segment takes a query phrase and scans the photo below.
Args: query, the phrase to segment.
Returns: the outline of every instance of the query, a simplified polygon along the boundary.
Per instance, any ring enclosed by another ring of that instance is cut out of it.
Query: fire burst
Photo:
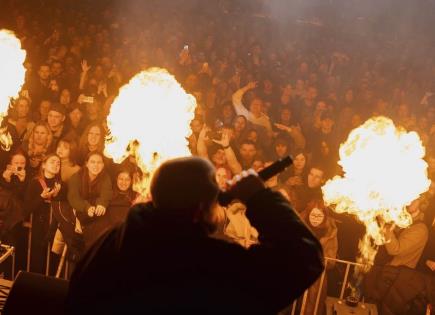
[[[7,112],[11,98],[17,97],[19,92],[20,91],[25,79],[25,67],[23,66],[26,56],[26,52],[22,49],[20,40],[15,36],[13,32],[4,29],[0,31],[0,75],[2,76],[0,92],[0,126]],[[5,128],[0,128],[0,142],[4,150],[9,150],[12,143],[10,135]]]
[[[147,196],[150,180],[153,173],[160,164],[168,159],[190,155],[187,138],[191,135],[190,123],[194,116],[196,101],[192,95],[187,94],[175,78],[164,69],[156,68],[151,68],[134,76],[129,83],[121,88],[118,96],[113,102],[107,121],[110,135],[106,141],[105,155],[111,157],[117,162],[122,162],[127,156],[133,156],[143,173],[141,180],[134,183],[134,190],[138,192],[143,196]]]
[[[396,128],[392,120],[385,117],[376,117],[368,120],[361,126],[353,130],[345,143],[341,145],[339,151],[340,159],[339,164],[343,167],[344,177],[336,177],[326,183],[322,188],[325,203],[333,206],[336,212],[353,214],[366,225],[366,234],[360,242],[359,247],[362,256],[358,260],[366,265],[365,272],[374,261],[378,246],[386,243],[383,231],[385,224],[393,223],[402,228],[408,226],[413,222],[405,207],[429,189],[430,183],[427,177],[427,164],[423,159],[426,152],[416,132],[408,132],[402,129]]]

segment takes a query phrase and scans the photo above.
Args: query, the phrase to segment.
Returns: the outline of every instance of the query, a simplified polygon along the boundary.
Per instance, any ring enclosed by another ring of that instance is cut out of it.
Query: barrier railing
[[[339,299],[342,300],[344,297],[345,292],[348,282],[349,278],[349,274],[352,266],[364,267],[364,265],[360,263],[349,261],[333,258],[325,257],[325,269],[322,274],[320,279],[319,288],[316,297],[315,305],[313,314],[317,315],[319,308],[320,303],[326,301],[320,301],[322,290],[325,280],[328,263],[332,262],[344,264],[346,265],[345,274],[344,272],[343,282],[340,291]],[[300,305],[300,310],[297,315],[313,315],[311,314],[305,314],[306,305],[310,288],[304,292]],[[297,305],[298,301],[297,300],[293,302],[291,309],[291,315],[296,315],[297,309]]]

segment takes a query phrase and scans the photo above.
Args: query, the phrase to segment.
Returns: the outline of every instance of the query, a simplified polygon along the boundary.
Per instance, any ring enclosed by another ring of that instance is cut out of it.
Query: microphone
[[[288,156],[278,160],[273,163],[267,167],[258,172],[258,176],[264,181],[266,181],[272,177],[285,170],[289,166],[293,163],[292,157]],[[227,206],[235,198],[231,195],[231,191],[222,192],[221,190],[218,195],[218,201],[221,206]]]

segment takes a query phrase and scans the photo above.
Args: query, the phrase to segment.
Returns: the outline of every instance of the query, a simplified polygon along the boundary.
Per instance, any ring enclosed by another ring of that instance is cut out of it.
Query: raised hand
[[[82,72],[86,73],[90,70],[91,66],[88,65],[87,60],[82,60],[81,65]]]

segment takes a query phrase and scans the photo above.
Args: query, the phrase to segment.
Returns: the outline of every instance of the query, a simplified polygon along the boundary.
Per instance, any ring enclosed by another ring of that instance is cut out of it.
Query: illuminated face
[[[316,227],[320,226],[323,222],[325,218],[325,214],[324,213],[321,209],[317,208],[313,208],[310,213],[308,218],[311,225],[311,226]]]
[[[120,191],[124,192],[128,190],[131,186],[132,182],[132,179],[129,173],[127,172],[122,172],[118,174],[117,179],[117,186]]]
[[[47,117],[48,113],[50,109],[51,104],[50,101],[44,100],[45,101],[41,101],[39,108],[39,113],[40,113],[42,117]]]
[[[212,155],[211,159],[214,165],[216,166],[220,166],[225,165],[227,161],[226,160],[225,153],[223,149],[218,149],[215,154]]]
[[[16,110],[18,118],[22,118],[27,117],[28,114],[30,109],[29,106],[28,101],[24,99],[20,99],[16,105]]]
[[[65,118],[65,117],[63,114],[53,110],[50,110],[47,117],[47,122],[49,126],[52,130],[59,128],[62,124]]]
[[[57,76],[61,74],[62,70],[62,66],[61,63],[56,62],[52,64],[51,69],[51,73],[53,76]]]
[[[192,119],[191,126],[192,132],[195,133],[199,134],[202,128],[202,124],[199,120],[195,119],[193,121]]]
[[[216,178],[216,181],[220,190],[226,190],[227,188],[227,181],[229,180],[227,171],[226,170],[226,169],[221,167],[217,169],[215,174]]]
[[[50,70],[48,66],[44,65],[42,66],[40,66],[38,73],[39,76],[41,80],[48,80],[48,79],[50,75]]]
[[[323,180],[324,172],[321,170],[316,168],[312,168],[309,173],[308,176],[307,184],[309,188],[316,188],[321,186],[323,182]]]
[[[70,121],[73,127],[77,127],[82,119],[83,113],[77,108],[75,109],[69,113],[69,115]]]
[[[244,117],[237,117],[234,123],[234,127],[235,131],[241,131],[245,129],[246,127],[246,121]]]
[[[53,176],[59,173],[60,169],[61,162],[58,156],[52,156],[46,160],[42,165],[42,168],[44,171],[46,173]]]
[[[247,136],[247,140],[249,140],[253,142],[257,142],[258,138],[258,135],[256,131],[255,130],[251,130],[248,134]]]
[[[89,171],[89,175],[95,177],[97,176],[103,171],[104,167],[104,162],[102,156],[101,156],[98,154],[94,154],[90,156],[86,164],[86,168],[87,167]]]
[[[245,143],[241,145],[240,150],[240,155],[244,161],[252,161],[255,156],[257,152],[255,147],[253,144]]]
[[[254,98],[251,102],[249,107],[251,112],[254,116],[260,116],[262,111],[263,105],[262,99]]]
[[[56,151],[56,154],[62,159],[68,159],[70,154],[70,144],[67,142],[63,141],[59,141]]]
[[[298,170],[302,170],[305,166],[306,162],[306,159],[304,155],[300,153],[301,154],[296,155],[294,158],[293,162],[294,168]]]
[[[47,142],[49,133],[45,126],[37,125],[39,126],[34,127],[33,138],[35,144],[40,145],[45,145]]]
[[[100,143],[101,135],[101,131],[99,127],[95,126],[94,126],[92,127],[91,127],[88,133],[88,144],[91,146],[96,146]]]
[[[67,89],[63,89],[60,95],[60,103],[64,105],[69,104],[71,99],[71,95],[69,90]]]
[[[275,145],[275,151],[278,157],[280,158],[284,157],[287,153],[287,149],[288,149],[287,145],[280,143],[279,143]]]

